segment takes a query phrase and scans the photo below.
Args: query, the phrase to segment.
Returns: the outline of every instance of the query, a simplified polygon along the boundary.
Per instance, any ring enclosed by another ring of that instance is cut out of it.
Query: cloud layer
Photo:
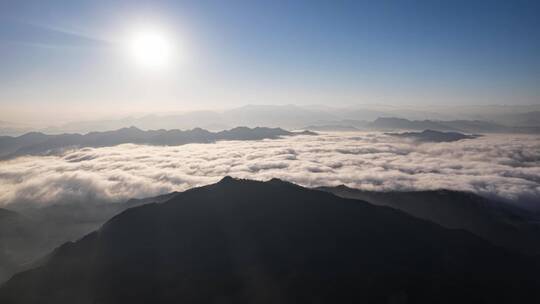
[[[192,144],[170,147],[135,145],[129,144],[103,148],[87,148],[69,151],[57,156],[21,157],[13,160],[0,162],[0,206],[16,203],[48,204],[62,202],[119,201],[135,197],[145,197],[215,182],[226,175],[243,178],[266,180],[275,177],[311,187],[316,186],[345,184],[351,187],[369,190],[421,190],[442,188],[475,192],[484,195],[513,200],[540,201],[540,136],[524,135],[490,135],[475,139],[449,143],[423,144],[378,133],[333,133],[314,136],[299,136],[273,140],[251,141],[226,141],[213,144]]]

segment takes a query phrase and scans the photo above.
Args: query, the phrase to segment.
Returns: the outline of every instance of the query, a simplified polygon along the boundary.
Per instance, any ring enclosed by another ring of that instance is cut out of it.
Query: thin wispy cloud
[[[0,29],[0,41],[27,46],[46,48],[104,48],[111,47],[114,43],[98,37],[94,37],[87,34],[75,31],[42,24],[38,24],[30,22],[26,22],[15,20],[4,20],[0,22],[3,28],[9,28],[9,31]]]
[[[526,135],[488,135],[480,138],[450,143],[423,144],[378,133],[335,133],[316,136],[297,136],[273,140],[251,141],[227,141],[210,144],[191,144],[169,147],[137,145],[128,144],[103,148],[87,148],[69,151],[57,156],[23,157],[0,163],[0,205],[19,203],[48,204],[62,202],[119,201],[131,198],[151,196],[172,191],[179,191],[215,182],[227,175],[235,177],[265,180],[273,178],[278,178],[311,187],[344,184],[351,187],[368,190],[387,191],[422,190],[441,188],[473,192],[512,201],[534,201],[540,199],[540,136]]]

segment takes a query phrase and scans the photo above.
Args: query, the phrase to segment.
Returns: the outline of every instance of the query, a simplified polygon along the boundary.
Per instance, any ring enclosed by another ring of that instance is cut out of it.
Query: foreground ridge
[[[145,205],[129,209],[111,219],[99,230],[74,243],[68,243],[57,249],[43,266],[14,276],[0,288],[0,303],[174,303],[178,302],[197,303],[325,303],[366,301],[372,303],[453,303],[457,302],[506,303],[538,298],[535,260],[501,249],[467,232],[447,229],[387,207],[375,206],[362,201],[340,198],[329,193],[308,189],[276,179],[264,182],[225,177],[218,183],[185,191],[162,203]]]

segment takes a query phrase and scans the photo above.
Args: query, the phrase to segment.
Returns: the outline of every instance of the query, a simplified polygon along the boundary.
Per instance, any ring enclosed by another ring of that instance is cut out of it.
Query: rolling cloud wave
[[[215,182],[226,175],[237,177],[264,180],[276,177],[310,187],[344,184],[351,187],[368,190],[422,190],[442,188],[474,192],[484,195],[515,201],[522,200],[530,202],[540,201],[540,136],[526,135],[490,135],[475,139],[449,143],[427,143],[423,144],[378,133],[334,133],[315,136],[295,136],[275,140],[218,142],[213,144],[191,144],[169,147],[126,144],[114,147],[81,149],[69,151],[57,156],[31,156],[0,162],[0,205],[19,203],[48,204],[62,202],[119,201],[135,197],[151,196],[177,190],[182,190]]]

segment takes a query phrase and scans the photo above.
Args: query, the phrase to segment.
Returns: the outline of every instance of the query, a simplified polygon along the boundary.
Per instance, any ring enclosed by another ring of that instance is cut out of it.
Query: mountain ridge
[[[234,303],[311,303],[315,300],[325,303],[367,301],[371,303],[404,302],[422,303],[468,301],[499,303],[519,301],[538,297],[535,260],[504,250],[462,230],[449,230],[388,207],[379,207],[362,201],[340,198],[332,194],[310,189],[275,179],[265,182],[235,179],[228,177],[215,184],[191,189],[174,196],[168,201],[131,208],[114,217],[99,229],[78,241],[61,246],[45,265],[16,275],[0,287],[0,300],[4,303],[52,302],[57,303],[119,303],[177,302]]]
[[[450,229],[463,229],[503,247],[529,254],[540,254],[540,219],[538,215],[507,203],[491,200],[470,192],[463,192],[443,189],[418,191],[391,191],[387,192],[367,191],[351,188],[344,185],[333,187],[321,187],[315,188],[346,198],[363,200],[375,205],[391,207],[421,219],[428,220]]]
[[[112,146],[125,143],[159,145],[180,145],[190,143],[210,143],[222,140],[249,140],[274,139],[284,136],[290,136],[299,134],[304,135],[311,135],[314,133],[297,133],[278,128],[254,127],[256,128],[238,127],[228,130],[216,132],[212,132],[199,128],[184,131],[175,129],[173,130],[164,130],[164,129],[144,131],[135,127],[128,128],[123,128],[113,131],[95,132],[91,132],[84,134],[71,134],[49,135],[42,133],[34,132],[25,134],[18,137],[12,137],[6,136],[0,137],[0,157],[5,159],[23,155],[37,155],[51,153],[67,148],[74,147],[101,147]]]
[[[388,135],[401,138],[408,138],[420,142],[437,142],[435,143],[444,142],[451,142],[458,141],[466,139],[472,139],[480,137],[480,135],[470,135],[464,134],[457,132],[445,132],[427,129],[421,132],[415,132],[393,133],[385,133]]]
[[[420,131],[427,130],[460,132],[471,133],[512,133],[535,134],[540,133],[540,126],[507,126],[492,122],[479,120],[411,120],[403,118],[391,117],[380,117],[367,125],[366,129],[377,130],[416,130]]]

